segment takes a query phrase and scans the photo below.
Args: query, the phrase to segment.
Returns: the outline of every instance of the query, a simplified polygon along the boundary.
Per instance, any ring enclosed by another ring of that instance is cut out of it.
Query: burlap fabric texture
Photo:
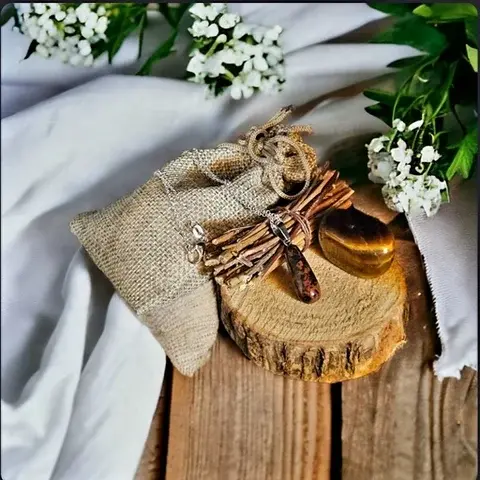
[[[305,182],[316,162],[315,151],[303,142],[301,134],[310,132],[308,127],[282,125],[282,121],[291,111],[284,108],[261,128],[254,127],[236,143],[219,145],[218,148],[186,151],[132,193],[102,209],[79,214],[71,223],[71,229],[95,263],[142,322],[148,326],[176,368],[184,375],[191,375],[206,362],[217,335],[218,316],[214,285],[210,275],[200,264],[194,265],[188,261],[185,251],[185,233],[191,231],[192,224],[201,224],[209,240],[234,227],[250,224],[259,219],[259,212],[277,203],[290,182]],[[218,183],[209,177],[213,176],[221,179],[226,183]]]

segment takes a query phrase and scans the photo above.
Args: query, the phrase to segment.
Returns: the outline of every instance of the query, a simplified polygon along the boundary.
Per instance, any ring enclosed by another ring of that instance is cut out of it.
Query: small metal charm
[[[285,246],[289,246],[291,243],[291,238],[286,227],[284,223],[280,221],[276,222],[275,222],[271,220],[270,223],[270,227],[274,235],[276,235],[281,241]]]
[[[187,260],[192,264],[196,265],[202,261],[204,253],[204,245],[206,241],[206,235],[204,229],[198,224],[194,224],[192,227],[192,242],[186,249]]]
[[[196,265],[202,261],[204,253],[204,247],[200,244],[195,244],[190,246],[186,250],[186,254],[188,262],[192,264]]]
[[[195,241],[203,243],[206,241],[206,235],[204,229],[199,224],[195,224],[192,228],[192,234]]]

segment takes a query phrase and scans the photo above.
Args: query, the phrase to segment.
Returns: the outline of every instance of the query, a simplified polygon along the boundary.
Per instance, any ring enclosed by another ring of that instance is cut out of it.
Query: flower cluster
[[[109,22],[109,13],[108,4],[82,3],[75,8],[72,4],[50,3],[30,3],[22,4],[15,4],[18,14],[20,25],[20,31],[32,39],[35,52],[45,58],[52,57],[60,58],[64,62],[73,65],[91,66],[94,62],[93,45],[106,39],[106,32]]]
[[[423,120],[416,121],[408,126],[400,119],[395,119],[390,134],[371,139],[370,145],[366,145],[368,152],[369,179],[375,183],[383,184],[382,192],[386,205],[393,210],[410,214],[417,214],[423,210],[428,217],[433,216],[437,212],[444,197],[447,193],[447,184],[431,173],[432,167],[439,160],[441,156],[432,144],[423,146],[421,140],[424,134],[422,130]],[[413,148],[409,148],[407,141],[411,144]]]
[[[235,99],[248,98],[257,90],[268,93],[277,93],[285,81],[285,73],[283,53],[278,41],[283,28],[276,26],[269,28],[244,24],[239,15],[227,12],[226,3],[196,3],[189,9],[194,22],[189,31],[194,38],[195,44],[190,54],[191,58],[187,67],[188,79],[193,82],[207,85],[208,91],[215,96],[227,91]]]

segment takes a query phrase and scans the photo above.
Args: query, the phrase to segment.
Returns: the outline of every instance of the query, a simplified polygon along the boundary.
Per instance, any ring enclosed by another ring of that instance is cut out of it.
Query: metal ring
[[[202,261],[203,256],[204,252],[204,248],[200,244],[196,244],[191,248],[187,249],[186,254],[188,262],[192,264],[196,265]]]

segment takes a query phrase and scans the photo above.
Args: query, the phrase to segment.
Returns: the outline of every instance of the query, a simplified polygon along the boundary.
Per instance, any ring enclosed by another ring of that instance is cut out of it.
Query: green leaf
[[[167,3],[158,3],[159,12],[163,15],[171,27],[175,28],[176,27],[175,20],[173,17],[171,10]]]
[[[400,3],[367,3],[370,7],[393,16],[402,16],[406,14],[410,14],[415,8],[416,4]]]
[[[17,15],[16,9],[14,5],[10,3],[4,6],[1,10],[0,15],[1,26],[4,26],[11,19],[16,17]]]
[[[39,43],[35,40],[33,40],[30,44],[26,54],[24,58],[24,60],[28,59],[36,50],[36,48]]]
[[[429,56],[427,55],[419,55],[417,56],[408,57],[400,59],[399,59],[388,64],[387,67],[390,68],[395,68],[400,69],[404,68],[413,67],[419,65],[429,58]]]
[[[366,97],[377,102],[379,102],[389,106],[393,107],[395,102],[396,94],[389,92],[377,89],[366,89],[363,93]]]
[[[365,107],[365,111],[371,115],[379,119],[389,126],[391,125],[391,111],[393,110],[386,105],[379,103],[373,105]]]
[[[394,44],[407,45],[434,56],[438,55],[447,47],[448,43],[445,35],[435,28],[429,25],[421,18],[409,15],[409,16],[400,18],[390,29],[375,36],[371,41],[373,43]]]
[[[175,7],[170,7],[172,11],[172,16],[174,20],[176,26],[178,26],[185,13],[193,4],[194,3],[188,2],[184,3],[182,3],[179,5]]]
[[[175,7],[168,6],[168,3],[158,3],[159,10],[172,28],[177,28],[185,12],[191,7],[192,3],[182,3]]]
[[[428,98],[428,103],[432,106],[432,111],[430,115],[426,119],[427,122],[435,118],[442,110],[446,106],[448,106],[448,102],[450,91],[457,66],[459,62],[453,62],[449,67],[444,81],[440,88],[435,88],[431,93]]]
[[[472,67],[475,72],[478,72],[478,50],[475,48],[473,48],[468,45],[466,45],[466,47],[468,59]]]
[[[173,30],[169,38],[162,44],[158,47],[137,73],[137,75],[150,75],[152,67],[155,62],[170,55],[173,51],[173,48],[178,32],[177,30]]]
[[[437,3],[433,4],[423,4],[413,10],[414,14],[425,18],[430,21],[441,22],[449,22],[457,20],[462,20],[466,18],[474,18],[478,17],[478,11],[474,5],[467,3]]]
[[[140,58],[142,54],[143,48],[144,35],[147,24],[147,12],[145,11],[144,15],[142,15],[140,22],[139,28],[140,28],[139,40],[138,49],[137,59],[141,59]]]
[[[472,44],[478,47],[478,24],[477,20],[471,19],[467,19],[469,20],[465,20],[465,27],[467,38]]]
[[[106,32],[106,36],[110,39],[107,45],[108,57],[109,63],[111,63],[125,41],[133,32],[139,28],[142,29],[142,19],[147,16],[146,9],[146,4],[118,4],[118,11],[117,15],[113,17]],[[143,35],[141,31],[140,36]],[[143,43],[143,38],[141,40]]]
[[[460,174],[464,179],[468,178],[474,164],[476,155],[478,151],[478,127],[474,127],[463,139],[455,156],[446,173],[447,180],[451,180],[456,174]]]

